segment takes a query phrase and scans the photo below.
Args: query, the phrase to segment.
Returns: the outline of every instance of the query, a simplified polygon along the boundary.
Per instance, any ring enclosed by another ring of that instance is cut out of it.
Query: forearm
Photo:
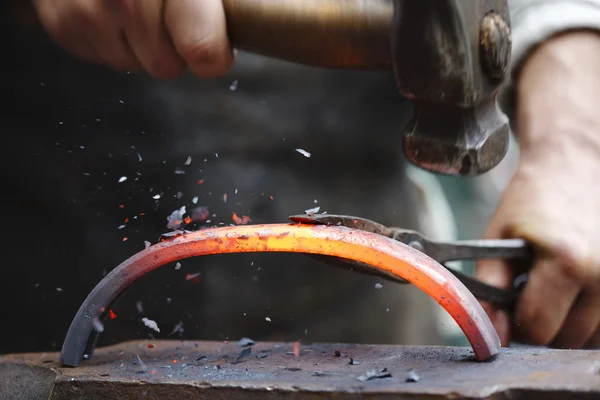
[[[598,114],[600,103],[600,31],[577,30],[552,37],[529,56],[520,71],[519,79],[515,86],[516,97],[519,106],[515,114],[517,132],[520,136],[522,150],[534,154],[554,154],[560,158],[562,152],[557,150],[557,145],[565,151],[565,146],[574,147],[583,155],[592,152],[595,159],[600,155],[600,121]]]
[[[538,47],[552,37],[567,32],[577,30],[596,30],[600,33],[600,0],[509,0],[511,19],[513,44],[510,77],[500,95],[500,105],[510,118],[513,130],[517,131],[515,123],[517,119],[516,110],[517,94],[517,86],[521,72],[525,62]]]

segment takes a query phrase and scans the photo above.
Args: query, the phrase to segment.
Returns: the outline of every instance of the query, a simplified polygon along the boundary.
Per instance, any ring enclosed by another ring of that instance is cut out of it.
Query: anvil
[[[0,400],[135,399],[310,399],[432,399],[554,400],[565,399],[591,400],[600,398],[600,351],[580,351],[533,348],[502,349],[493,362],[481,363],[475,361],[471,350],[463,348],[442,347],[330,344],[257,343],[244,349],[235,343],[180,341],[156,341],[145,340],[122,343],[99,349],[94,358],[79,368],[61,367],[59,353],[18,354],[0,357]]]

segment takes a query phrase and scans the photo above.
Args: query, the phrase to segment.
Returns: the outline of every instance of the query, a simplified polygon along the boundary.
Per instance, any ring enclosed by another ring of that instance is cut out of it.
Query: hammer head
[[[496,100],[499,89],[508,74],[511,48],[510,22],[507,2],[498,0],[429,0],[411,1],[395,0],[392,41],[394,69],[401,93],[413,101],[413,118],[403,131],[404,154],[410,162],[429,171],[451,175],[477,175],[488,171],[500,163],[508,151],[509,137],[509,122],[507,117],[499,108]]]

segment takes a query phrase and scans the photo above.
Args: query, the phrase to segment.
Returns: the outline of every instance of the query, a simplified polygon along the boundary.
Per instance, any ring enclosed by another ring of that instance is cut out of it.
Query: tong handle
[[[317,67],[338,68],[364,70],[392,70],[391,43],[392,23],[394,15],[394,2],[389,0],[223,0],[230,40],[237,49],[279,59]]]
[[[485,240],[469,240],[450,242],[443,242],[427,241],[423,243],[424,251],[438,262],[443,263],[450,261],[487,259],[520,259],[533,261],[533,250],[527,241],[520,239],[487,239]]]
[[[499,259],[512,260],[516,261],[515,268],[522,265],[528,271],[533,263],[535,254],[532,246],[526,241],[522,239],[489,239],[485,240],[470,240],[451,242],[435,242],[425,240],[422,244],[428,254],[437,261],[443,264],[450,261],[490,259]],[[514,280],[512,287],[506,289],[502,289],[486,284],[473,277],[446,266],[449,271],[462,281],[469,290],[477,299],[485,301],[495,306],[508,311],[513,311],[516,306],[520,293],[528,279],[528,272],[523,273]]]

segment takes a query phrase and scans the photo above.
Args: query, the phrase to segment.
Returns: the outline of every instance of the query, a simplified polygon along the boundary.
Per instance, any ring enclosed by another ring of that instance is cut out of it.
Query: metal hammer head
[[[412,119],[403,132],[405,155],[411,163],[430,171],[451,175],[477,175],[488,171],[500,163],[508,151],[509,137],[509,124],[507,116],[499,109],[496,100],[498,90],[508,73],[511,48],[510,22],[507,2],[499,0],[425,0],[413,1],[395,0],[392,40],[393,64],[400,91],[412,100],[414,107]]]

